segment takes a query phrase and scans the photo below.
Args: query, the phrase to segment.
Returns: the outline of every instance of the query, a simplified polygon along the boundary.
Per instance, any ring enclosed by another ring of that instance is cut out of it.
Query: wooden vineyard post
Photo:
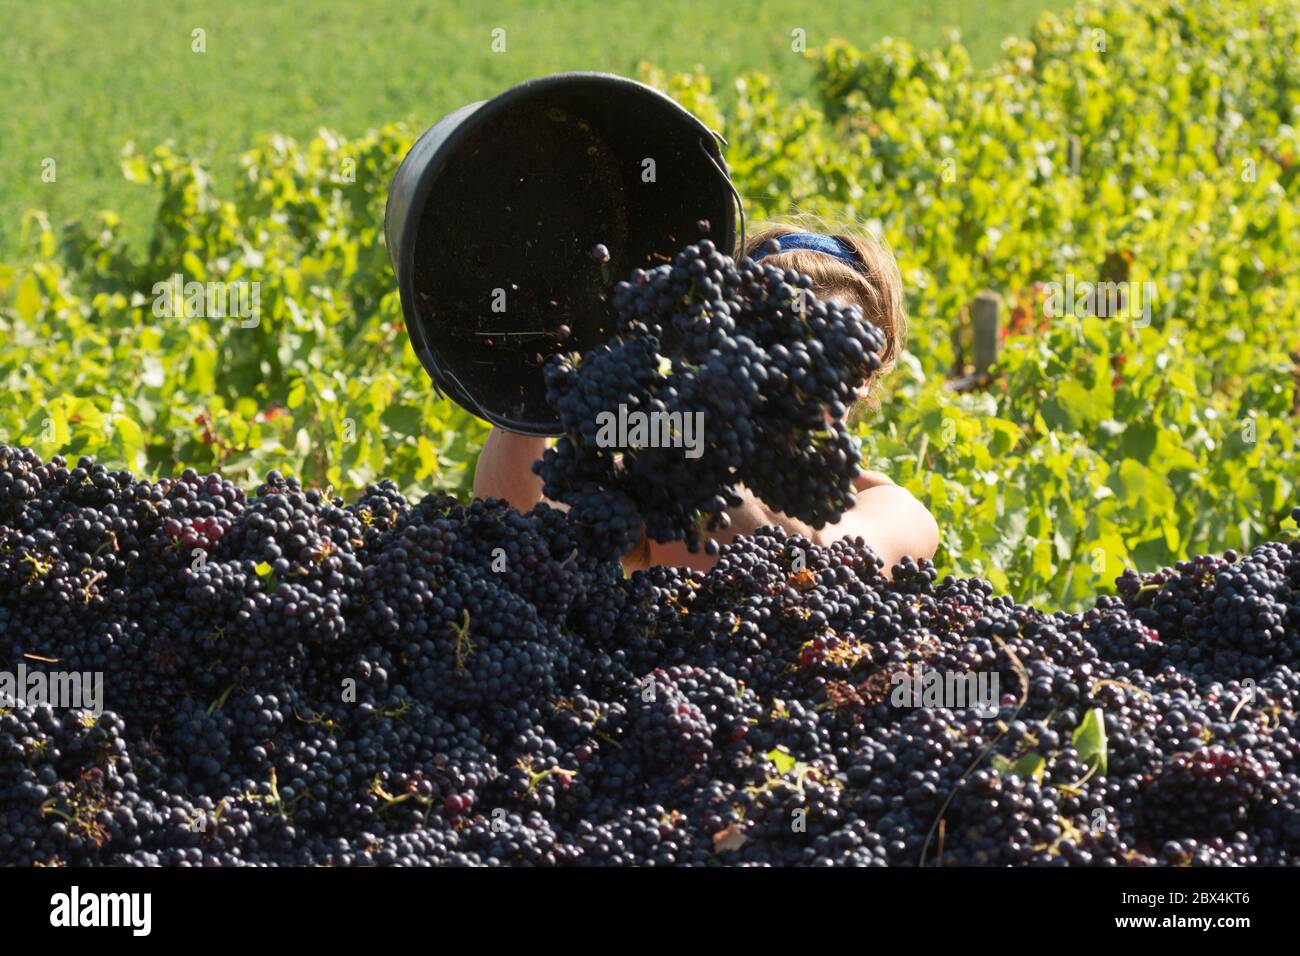
[[[974,374],[978,377],[985,376],[997,359],[1000,342],[1000,300],[996,293],[989,291],[983,291],[976,296],[971,311],[973,327],[973,346],[972,351]]]
[[[1000,322],[1001,300],[996,293],[986,290],[977,295],[969,310],[971,325],[971,349],[972,369],[970,374],[964,375],[949,382],[948,387],[957,391],[964,392],[987,386],[991,379],[990,370],[997,360],[1000,346]],[[961,351],[958,351],[958,362],[961,363]],[[961,336],[955,336],[955,342],[959,342]]]

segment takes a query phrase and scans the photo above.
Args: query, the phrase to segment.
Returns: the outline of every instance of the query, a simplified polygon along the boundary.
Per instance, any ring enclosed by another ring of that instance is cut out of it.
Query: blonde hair
[[[761,262],[782,269],[790,269],[808,275],[813,281],[812,292],[820,298],[832,298],[844,303],[855,304],[862,310],[863,316],[880,330],[885,340],[881,367],[872,378],[873,387],[896,363],[906,343],[907,321],[900,273],[894,256],[883,241],[863,233],[846,230],[833,232],[815,217],[802,215],[787,221],[765,224],[747,238],[738,258],[755,255],[770,240],[793,233],[808,232],[830,235],[853,251],[860,263],[860,267],[823,253],[799,249],[765,255]]]

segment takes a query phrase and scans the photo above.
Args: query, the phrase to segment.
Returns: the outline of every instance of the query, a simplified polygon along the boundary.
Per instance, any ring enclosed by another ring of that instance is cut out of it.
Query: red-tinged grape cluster
[[[657,541],[684,540],[693,551],[701,545],[701,525],[712,531],[725,526],[727,509],[740,503],[738,488],[743,485],[775,509],[820,527],[837,519],[850,505],[861,449],[843,421],[857,391],[879,367],[884,338],[856,309],[814,297],[809,277],[745,259],[738,265],[707,240],[681,250],[669,264],[635,273],[615,286],[610,299],[619,317],[616,338],[580,356],[555,355],[546,368],[547,394],[565,433],[535,466],[549,499],[566,503],[586,538],[585,547],[621,555],[645,532]]]
[[[674,768],[689,767],[705,763],[711,756],[713,728],[700,710],[677,685],[674,675],[658,669],[645,677],[632,694],[629,706],[629,731],[638,748],[636,758],[642,764],[669,772]]]
[[[1141,791],[1139,827],[1153,839],[1175,839],[1181,836],[1197,838],[1228,837],[1248,826],[1250,810],[1259,804],[1264,793],[1273,786],[1272,779],[1277,767],[1263,762],[1248,751],[1230,750],[1219,745],[1175,755],[1149,774]]]
[[[384,482],[347,505],[274,474],[251,494],[193,472],[158,482],[0,446],[0,677],[28,675],[22,701],[0,701],[0,865],[691,865],[1287,865],[1300,859],[1300,544],[1274,541],[1239,556],[1200,557],[1155,574],[1122,576],[1118,594],[1079,614],[1045,613],[996,594],[985,580],[938,577],[928,562],[903,561],[886,580],[878,559],[857,541],[822,547],[772,527],[734,540],[709,572],[659,567],[625,577],[616,561],[582,548],[585,528],[545,505],[523,515],[494,500],[465,504],[435,494],[413,504]],[[32,701],[32,678],[102,673],[102,698]]]

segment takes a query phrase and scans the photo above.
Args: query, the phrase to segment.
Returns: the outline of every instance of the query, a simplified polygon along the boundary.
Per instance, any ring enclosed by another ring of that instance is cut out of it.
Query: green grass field
[[[166,139],[210,155],[216,176],[234,175],[237,156],[257,135],[275,130],[298,138],[324,126],[352,135],[385,121],[404,119],[426,126],[455,106],[491,95],[528,77],[561,70],[590,69],[629,73],[644,59],[671,70],[703,66],[723,89],[743,69],[761,69],[794,94],[807,90],[811,70],[791,48],[792,30],[803,29],[810,49],[838,34],[863,47],[886,35],[902,36],[919,45],[941,44],[955,28],[981,63],[993,59],[1005,34],[1025,34],[1040,10],[1065,6],[1054,0],[837,0],[814,5],[788,1],[636,4],[627,0],[457,0],[424,4],[377,0],[361,3],[263,2],[224,0],[220,4],[139,0],[46,0],[8,8],[0,35],[0,256],[16,251],[24,211],[42,208],[56,224],[107,207],[124,215],[136,239],[152,218],[147,191],[128,185],[118,172],[121,148],[130,139],[147,148]],[[192,30],[206,30],[206,53],[191,52]],[[506,53],[492,53],[492,30],[505,29]],[[57,181],[42,181],[44,159],[56,160]]]

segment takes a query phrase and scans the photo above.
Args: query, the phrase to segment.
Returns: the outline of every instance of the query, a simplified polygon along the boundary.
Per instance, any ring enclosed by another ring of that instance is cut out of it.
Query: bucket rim
[[[399,165],[385,203],[385,239],[389,239],[389,216],[398,180],[415,177],[409,200],[403,212],[397,250],[389,243],[389,255],[397,276],[404,323],[414,350],[436,388],[485,421],[509,431],[532,436],[553,436],[559,434],[559,420],[543,423],[515,419],[485,407],[438,356],[424,330],[417,306],[415,283],[415,255],[419,237],[419,227],[433,186],[465,139],[492,118],[515,103],[554,88],[588,83],[621,89],[659,103],[701,134],[710,157],[728,180],[729,174],[719,141],[720,136],[691,111],[664,92],[631,77],[608,72],[575,70],[548,74],[523,81],[487,99],[470,102],[445,114],[416,138]],[[407,168],[419,145],[453,117],[460,117],[429,157],[417,167]],[[734,209],[722,226],[726,245],[735,241]]]

